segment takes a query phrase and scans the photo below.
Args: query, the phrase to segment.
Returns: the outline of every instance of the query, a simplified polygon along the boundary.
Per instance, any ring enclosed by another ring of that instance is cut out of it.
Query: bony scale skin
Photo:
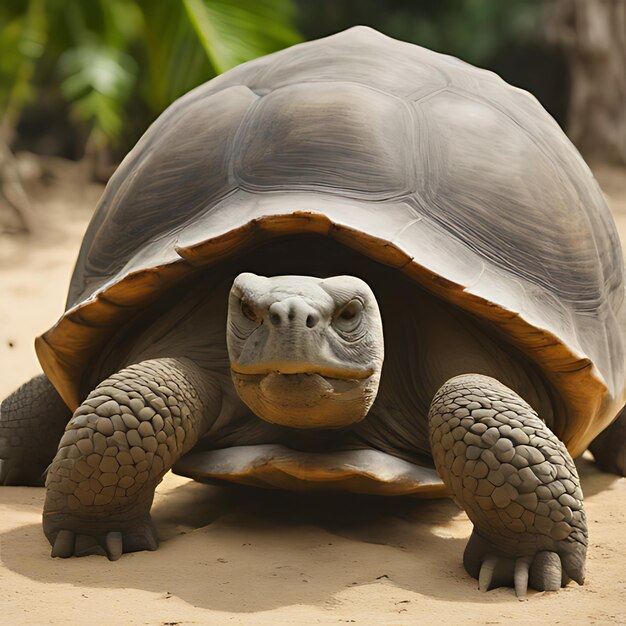
[[[430,440],[437,469],[459,504],[467,513],[474,525],[474,530],[465,551],[464,562],[467,571],[478,580],[482,590],[513,583],[518,596],[524,595],[528,584],[539,590],[556,591],[570,579],[583,584],[588,535],[582,493],[576,468],[567,450],[528,404],[514,392],[492,378],[471,374],[452,378],[437,392],[429,412]]]
[[[44,372],[1,403],[0,478],[4,484],[38,484],[46,476],[44,530],[57,557],[99,553],[115,560],[125,552],[156,549],[159,540],[149,515],[155,487],[169,469],[199,480],[226,480],[273,488],[339,490],[387,495],[453,496],[475,525],[463,561],[483,591],[500,585],[554,591],[572,579],[583,583],[587,533],[582,494],[572,458],[591,445],[600,465],[623,473],[624,446],[598,436],[606,427],[622,429],[626,377],[622,255],[614,224],[593,177],[562,132],[534,99],[490,73],[364,28],[357,28],[241,65],[181,98],[155,122],[113,175],[84,238],[62,318],[35,343]]]

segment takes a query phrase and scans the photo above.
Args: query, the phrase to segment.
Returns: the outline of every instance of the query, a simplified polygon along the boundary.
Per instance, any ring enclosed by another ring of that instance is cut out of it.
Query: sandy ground
[[[590,524],[590,541],[586,583],[581,588],[574,583],[557,593],[530,593],[526,601],[517,601],[509,588],[481,594],[462,568],[461,556],[472,527],[464,513],[448,500],[430,502],[398,499],[298,495],[203,485],[169,474],[158,489],[153,512],[162,542],[159,552],[125,555],[115,564],[96,556],[67,560],[52,559],[40,526],[44,489],[0,487],[0,623],[7,624],[412,624],[626,624],[626,480],[598,472],[586,457],[578,461]],[[101,188],[66,182],[32,189],[44,227],[35,238],[0,237],[0,397],[39,371],[32,347],[32,338],[51,325],[62,311],[67,285],[83,231]],[[623,170],[606,170],[598,173],[622,233],[626,237],[626,176]]]

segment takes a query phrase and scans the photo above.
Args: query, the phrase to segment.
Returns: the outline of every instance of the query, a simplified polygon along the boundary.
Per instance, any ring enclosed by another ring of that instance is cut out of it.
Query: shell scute
[[[413,127],[406,102],[360,85],[329,83],[310,84],[304,83],[282,88],[264,96],[241,126],[238,133],[236,169],[243,189],[255,191],[288,188],[294,190],[307,189],[340,190],[347,196],[384,200],[406,194],[414,187],[412,142],[407,140],[407,132]]]

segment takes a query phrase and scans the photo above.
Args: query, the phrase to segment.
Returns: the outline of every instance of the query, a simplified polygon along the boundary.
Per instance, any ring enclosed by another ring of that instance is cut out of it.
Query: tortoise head
[[[382,324],[379,308],[373,292],[363,280],[349,276],[339,276],[323,279],[306,276],[281,276],[268,278],[245,272],[236,278],[230,291],[227,327],[227,341],[233,381],[241,399],[259,417],[269,422],[296,428],[338,428],[360,421],[367,414],[377,394],[384,354]]]

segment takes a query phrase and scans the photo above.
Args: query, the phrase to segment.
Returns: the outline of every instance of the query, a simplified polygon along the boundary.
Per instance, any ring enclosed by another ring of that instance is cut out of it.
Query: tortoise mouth
[[[260,374],[242,374],[232,369],[232,378],[240,398],[260,418],[269,422],[295,428],[311,429],[316,428],[340,428],[356,423],[365,417],[376,395],[377,377],[372,375],[366,378],[349,378],[328,376],[318,372],[294,373],[285,373],[273,371]]]
[[[298,393],[311,389],[315,389],[328,394],[333,394],[338,401],[348,401],[362,385],[361,384],[365,377],[342,377],[332,376],[318,372],[307,372],[287,373],[279,371],[270,371],[258,374],[243,374],[234,370],[232,374],[249,384],[257,384],[262,393],[276,393],[285,394],[285,401],[289,401],[287,397],[293,392]]]
[[[231,369],[234,374],[245,376],[264,376],[272,374],[278,374],[284,376],[297,376],[316,375],[329,380],[345,380],[364,379],[370,377],[375,371],[373,367],[357,368],[331,364],[325,365],[299,361],[278,361],[274,362],[250,363],[231,363]]]

